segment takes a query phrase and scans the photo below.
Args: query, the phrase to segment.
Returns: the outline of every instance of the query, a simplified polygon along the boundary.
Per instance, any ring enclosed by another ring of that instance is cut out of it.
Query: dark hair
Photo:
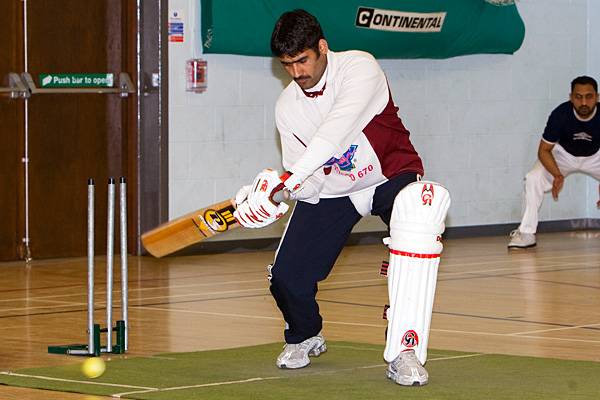
[[[320,25],[317,19],[307,11],[299,9],[283,13],[276,23],[271,38],[271,50],[275,57],[279,57],[285,55],[294,56],[308,49],[313,49],[319,56],[318,44],[320,39],[325,39]]]
[[[594,87],[595,92],[598,92],[598,88],[596,80],[594,78],[587,76],[580,76],[576,78],[571,82],[571,92],[573,92],[576,84],[585,85],[587,84],[592,85],[593,89]]]

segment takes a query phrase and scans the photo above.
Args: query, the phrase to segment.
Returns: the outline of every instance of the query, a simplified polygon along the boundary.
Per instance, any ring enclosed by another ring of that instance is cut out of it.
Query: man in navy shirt
[[[600,117],[597,112],[598,94],[597,82],[589,76],[581,76],[574,79],[571,83],[570,101],[561,104],[551,112],[538,149],[538,160],[532,170],[525,177],[525,208],[521,224],[510,236],[509,248],[528,248],[536,245],[535,235],[538,222],[538,213],[545,192],[551,191],[553,197],[556,201],[563,186],[565,177],[574,172],[582,172],[600,181]]]

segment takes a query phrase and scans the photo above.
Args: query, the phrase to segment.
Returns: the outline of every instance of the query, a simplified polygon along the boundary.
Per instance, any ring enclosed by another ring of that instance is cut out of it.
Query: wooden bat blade
[[[177,251],[210,237],[236,228],[240,226],[232,214],[235,210],[235,204],[233,200],[227,200],[192,212],[165,223],[143,234],[141,238],[143,244],[146,250],[152,255],[159,258]]]

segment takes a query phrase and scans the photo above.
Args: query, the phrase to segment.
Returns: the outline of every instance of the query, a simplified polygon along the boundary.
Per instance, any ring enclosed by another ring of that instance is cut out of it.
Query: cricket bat
[[[241,226],[233,215],[237,205],[232,198],[189,213],[160,225],[142,235],[141,240],[146,250],[155,257],[159,258],[170,254],[211,237],[237,228]],[[288,199],[288,191],[281,191],[273,194],[273,200],[278,202]]]

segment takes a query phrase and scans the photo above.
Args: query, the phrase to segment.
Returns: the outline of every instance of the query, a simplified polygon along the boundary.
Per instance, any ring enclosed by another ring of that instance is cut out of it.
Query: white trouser
[[[543,201],[544,194],[552,189],[553,177],[538,160],[533,167],[527,174],[525,178],[524,207],[524,211],[522,221],[518,229],[520,232],[533,234],[537,232],[538,218],[538,213]],[[576,157],[570,154],[559,145],[557,143],[552,151],[554,157],[557,165],[563,176],[567,177],[570,173],[579,172],[589,175],[600,181],[600,151],[591,156],[585,157]]]

